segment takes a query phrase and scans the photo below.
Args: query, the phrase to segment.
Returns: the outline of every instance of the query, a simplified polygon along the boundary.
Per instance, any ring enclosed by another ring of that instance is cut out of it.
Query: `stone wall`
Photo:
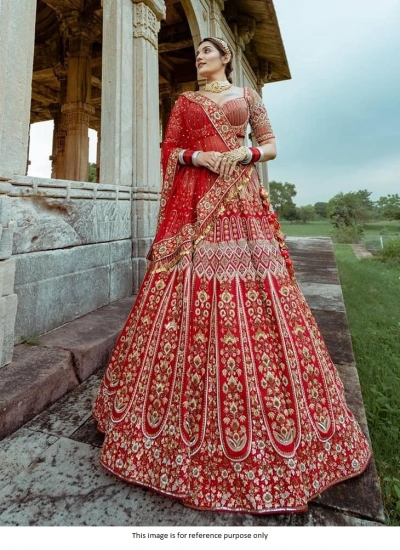
[[[111,302],[130,295],[133,289],[132,270],[131,211],[132,187],[19,176],[11,179],[7,202],[14,227],[12,250],[15,269],[15,291],[19,298],[19,302],[15,326],[15,343],[36,333],[44,333]]]
[[[12,240],[14,227],[14,223],[11,219],[11,200],[6,194],[10,187],[8,183],[0,181],[0,367],[11,362],[13,353],[14,341],[14,326],[17,309],[17,296],[14,291],[15,258],[12,257]]]

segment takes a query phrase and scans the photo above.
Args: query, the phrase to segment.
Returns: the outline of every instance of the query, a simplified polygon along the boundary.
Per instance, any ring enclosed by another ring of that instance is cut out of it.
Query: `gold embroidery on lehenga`
[[[186,131],[184,118],[188,112],[199,117],[199,97],[194,104],[185,95],[179,103],[177,118],[171,122],[176,136],[168,137],[168,155],[164,156],[165,185],[163,191],[159,223],[168,229],[171,222],[166,213],[179,222],[178,210],[168,211],[172,196],[191,198],[196,186],[204,183],[199,209],[200,223],[193,217],[175,233],[164,232],[150,254],[151,263],[133,309],[113,351],[96,403],[94,414],[106,435],[101,458],[104,467],[123,479],[182,499],[188,505],[210,510],[230,510],[261,513],[305,510],[308,500],[331,485],[361,472],[368,463],[369,449],[361,430],[344,403],[343,388],[315,322],[298,286],[291,277],[280,246],[274,220],[259,193],[259,180],[255,169],[244,170],[229,182],[218,182],[203,171],[203,180],[192,180],[193,168],[177,166],[177,155],[182,145],[179,133]],[[204,116],[218,111],[220,119],[213,119],[214,129],[229,149],[238,142],[217,105],[208,101]],[[270,133],[256,95],[248,99],[258,137],[267,138]]]

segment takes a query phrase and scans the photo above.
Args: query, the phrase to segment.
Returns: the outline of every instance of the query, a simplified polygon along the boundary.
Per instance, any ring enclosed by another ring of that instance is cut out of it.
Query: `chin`
[[[202,78],[208,78],[210,74],[210,72],[206,69],[199,68],[197,72],[198,72],[198,76]]]

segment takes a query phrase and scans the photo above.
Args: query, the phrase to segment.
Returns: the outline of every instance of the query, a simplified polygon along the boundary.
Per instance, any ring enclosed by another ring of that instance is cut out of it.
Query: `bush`
[[[400,237],[395,239],[389,239],[384,242],[384,246],[383,250],[379,251],[378,255],[377,255],[380,260],[385,263],[392,265],[400,265]]]
[[[338,243],[345,244],[359,243],[363,235],[364,231],[362,226],[357,224],[355,224],[346,226],[344,225],[340,227],[336,227],[332,234],[333,241]]]

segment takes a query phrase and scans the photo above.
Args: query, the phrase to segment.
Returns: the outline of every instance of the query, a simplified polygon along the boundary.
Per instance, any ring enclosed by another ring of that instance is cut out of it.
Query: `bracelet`
[[[193,159],[194,151],[189,149],[183,149],[179,152],[178,156],[178,160],[180,164],[185,165],[192,165],[193,163]]]
[[[197,157],[201,151],[195,151],[192,155],[191,161],[192,159],[192,165],[196,167],[198,167],[199,166],[197,161]]]
[[[262,159],[262,155],[263,153],[261,148],[257,147],[253,147],[247,148],[248,147],[244,148],[242,148],[247,150],[246,156],[241,162],[241,164],[247,165],[251,162],[255,163],[260,161]]]
[[[259,148],[257,147],[253,147],[249,149],[252,151],[253,162],[255,163],[260,161],[261,157],[261,152]]]
[[[179,152],[178,157],[178,161],[181,165],[185,165],[186,163],[184,159],[184,155],[187,150],[185,149],[183,149]]]
[[[246,165],[253,161],[253,154],[250,148],[245,147],[244,149],[246,149],[246,156],[241,162],[241,164]]]
[[[257,147],[254,149],[257,149],[260,153],[259,163],[260,161],[261,163],[264,159],[264,152],[261,147]]]
[[[195,151],[191,150],[187,149],[189,150],[185,150],[183,155],[183,159],[186,165],[191,165],[193,164],[192,160],[194,152]]]

